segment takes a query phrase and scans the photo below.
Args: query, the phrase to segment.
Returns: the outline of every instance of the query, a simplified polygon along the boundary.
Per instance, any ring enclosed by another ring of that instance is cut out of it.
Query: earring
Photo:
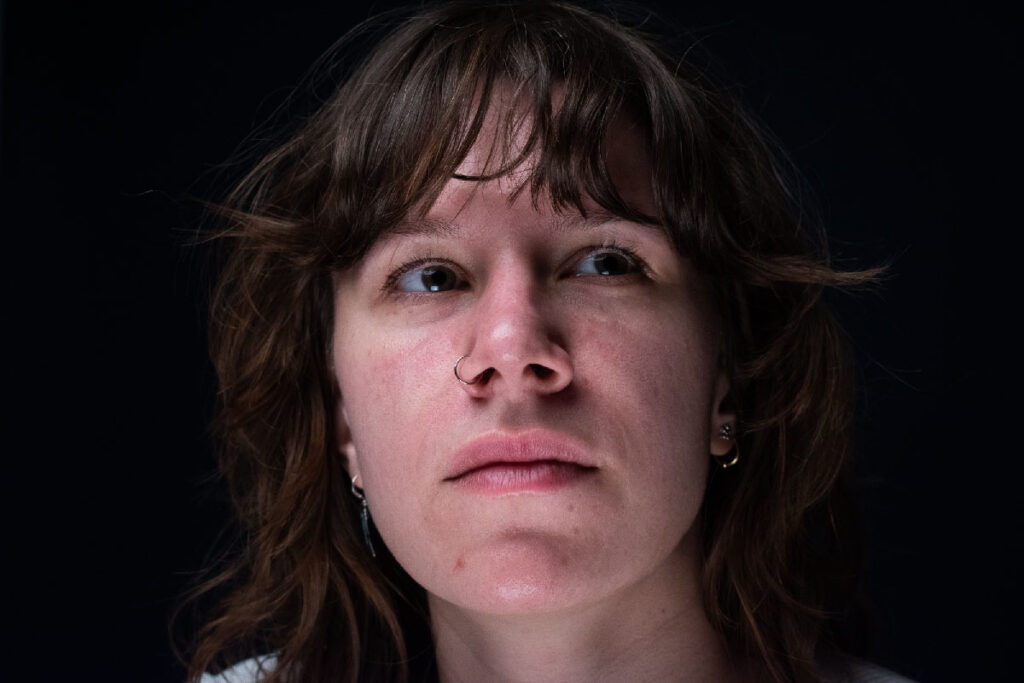
[[[734,442],[730,451],[723,456],[712,456],[718,465],[723,469],[729,468],[737,464],[740,458],[739,444]],[[719,437],[727,441],[733,441],[733,426],[730,424],[725,424],[720,427],[719,433]]]
[[[351,489],[353,494],[361,503],[360,518],[361,516],[361,524],[364,537],[364,541],[373,558],[376,558],[376,553],[371,538],[369,525],[370,519],[367,501],[363,490],[355,485],[359,475],[354,475],[351,481]]]

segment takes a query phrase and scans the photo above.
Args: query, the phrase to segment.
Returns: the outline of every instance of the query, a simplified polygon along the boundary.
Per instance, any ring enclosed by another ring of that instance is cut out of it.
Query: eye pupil
[[[629,263],[622,255],[610,252],[605,252],[594,257],[594,265],[597,272],[601,275],[619,275],[626,274],[629,270]]]
[[[421,274],[422,283],[426,290],[432,292],[445,291],[453,288],[454,284],[455,276],[451,270],[447,268],[435,266],[423,268]]]

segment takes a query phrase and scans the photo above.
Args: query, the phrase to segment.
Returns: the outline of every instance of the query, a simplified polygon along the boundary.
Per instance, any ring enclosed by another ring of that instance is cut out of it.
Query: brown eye
[[[398,281],[398,289],[407,292],[441,292],[455,289],[459,282],[458,277],[452,269],[442,265],[434,264],[411,270],[404,274]]]

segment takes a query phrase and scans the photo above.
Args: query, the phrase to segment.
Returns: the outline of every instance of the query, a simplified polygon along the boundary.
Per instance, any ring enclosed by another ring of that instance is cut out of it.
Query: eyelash
[[[454,263],[448,259],[440,258],[425,257],[415,259],[402,265],[388,275],[381,289],[382,292],[404,295],[424,294],[421,292],[405,292],[398,290],[396,286],[405,275],[419,268],[426,266],[442,265],[448,267],[457,274],[462,270]],[[632,249],[612,240],[605,240],[601,244],[585,247],[579,251],[580,256],[573,261],[576,265],[585,257],[603,253],[615,253],[624,257],[637,269],[637,274],[648,276],[650,272],[646,262]]]
[[[414,292],[402,292],[398,290],[396,286],[403,276],[412,271],[425,266],[438,265],[444,265],[459,274],[460,270],[457,265],[447,259],[426,257],[427,258],[419,258],[404,264],[388,275],[381,289],[384,292],[391,292],[401,294],[417,294]]]
[[[588,247],[583,250],[583,255],[575,262],[578,263],[583,258],[587,256],[603,253],[615,253],[626,258],[638,272],[634,274],[641,274],[645,276],[650,276],[650,271],[648,265],[634,250],[612,240],[607,240],[598,245]]]

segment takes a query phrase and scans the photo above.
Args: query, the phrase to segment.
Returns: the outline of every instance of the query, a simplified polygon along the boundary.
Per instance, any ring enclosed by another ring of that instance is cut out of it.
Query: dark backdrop
[[[6,316],[5,562],[8,567],[4,679],[70,681],[179,681],[182,676],[168,646],[167,616],[224,523],[225,509],[216,487],[203,483],[214,466],[205,430],[214,386],[205,352],[202,308],[207,286],[199,250],[185,246],[200,214],[195,198],[216,199],[233,171],[216,171],[246,136],[278,106],[315,58],[355,21],[385,6],[153,0],[132,4],[9,1],[3,8],[2,240],[7,277]],[[967,2],[918,11],[862,4],[841,10],[726,1],[660,9],[669,20],[695,30],[717,73],[735,87],[788,148],[820,202],[840,265],[855,267],[891,263],[890,276],[877,291],[833,299],[855,342],[862,383],[857,476],[872,543],[866,582],[876,603],[878,631],[872,658],[923,681],[1012,680],[1010,662],[1020,635],[1021,509],[1015,436],[1016,303],[1007,257],[1019,247],[1019,60],[1014,17]]]

